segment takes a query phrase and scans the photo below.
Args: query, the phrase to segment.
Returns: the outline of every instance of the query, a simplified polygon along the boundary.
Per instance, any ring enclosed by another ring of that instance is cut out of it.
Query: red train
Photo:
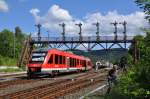
[[[90,69],[94,66],[93,65],[90,59],[86,57],[76,55],[69,52],[67,52],[55,49],[51,49],[47,51],[33,51],[32,54],[31,58],[28,65],[27,64],[28,70],[28,76],[32,76],[30,75],[38,73],[45,71],[51,73],[49,74],[59,73],[57,72],[62,72],[79,71],[85,71]]]

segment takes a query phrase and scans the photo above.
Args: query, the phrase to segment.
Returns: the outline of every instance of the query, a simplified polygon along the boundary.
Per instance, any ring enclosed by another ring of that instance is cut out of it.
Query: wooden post
[[[134,46],[132,47],[134,47],[133,51],[134,57],[134,64],[137,63],[137,42],[134,38],[134,43],[133,41]]]

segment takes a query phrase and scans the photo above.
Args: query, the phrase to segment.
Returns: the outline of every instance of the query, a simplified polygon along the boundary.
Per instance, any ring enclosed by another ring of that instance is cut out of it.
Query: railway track
[[[2,82],[0,82],[0,90],[1,90],[7,87],[14,85],[23,84],[36,82],[41,80],[39,80],[35,79],[37,80],[34,80],[30,79],[32,80],[22,79],[15,79],[17,80],[13,80]]]
[[[46,99],[54,99],[68,94],[81,89],[88,86],[98,83],[104,80],[105,78],[104,74],[98,75],[97,73],[91,72],[89,72],[79,76],[77,78],[71,79],[59,79],[52,83],[41,86],[40,86],[33,88],[17,92],[0,96],[0,99],[8,99],[6,98],[13,99],[36,99],[34,98],[39,99],[39,98]]]
[[[44,78],[41,78],[37,79],[17,79],[11,80],[0,82],[0,90],[13,85],[24,84],[29,83],[33,83],[39,81],[46,80]],[[48,78],[51,80],[57,80],[58,76],[57,78]],[[77,77],[83,76],[81,75]],[[86,75],[85,73],[84,75]],[[17,76],[19,76],[18,74]],[[8,77],[8,76],[7,75],[7,77]]]
[[[7,74],[3,75],[5,74],[1,75],[0,74],[0,78],[3,79],[15,77],[21,77],[26,76],[26,73],[24,72],[22,73],[17,73],[11,74]]]

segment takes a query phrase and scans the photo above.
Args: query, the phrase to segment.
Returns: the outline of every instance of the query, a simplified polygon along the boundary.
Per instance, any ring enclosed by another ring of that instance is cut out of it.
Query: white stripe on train
[[[41,71],[46,71],[59,70],[68,70],[66,71],[71,70],[79,70],[77,69],[85,70],[85,67],[80,67],[82,68],[42,68]],[[91,69],[91,67],[87,67],[87,69]]]

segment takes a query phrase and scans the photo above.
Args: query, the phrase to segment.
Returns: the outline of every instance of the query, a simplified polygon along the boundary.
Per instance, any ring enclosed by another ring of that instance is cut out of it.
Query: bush
[[[113,88],[110,94],[105,98],[110,99],[116,99],[116,96],[119,99],[150,99],[150,42],[149,44],[150,36],[150,31],[144,39],[144,37],[140,38],[138,35],[138,38],[139,42],[138,47],[140,50],[140,54],[141,58],[138,63],[137,63],[131,67],[130,68],[127,73],[121,75],[120,79],[119,80],[119,84],[113,87]],[[130,59],[129,57],[128,60]],[[129,62],[130,64],[130,61]]]

